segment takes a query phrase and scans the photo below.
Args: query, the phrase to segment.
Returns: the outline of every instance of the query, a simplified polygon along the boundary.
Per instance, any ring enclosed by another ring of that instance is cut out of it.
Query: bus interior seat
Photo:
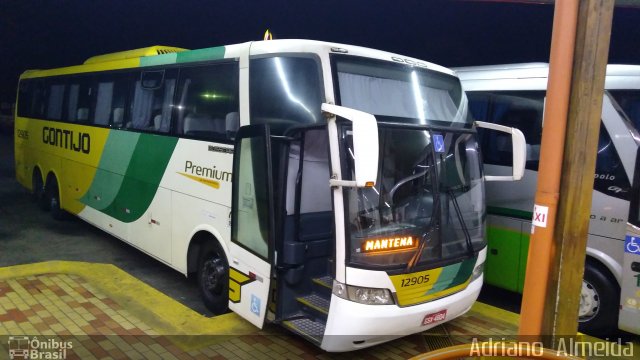
[[[293,143],[289,152],[288,181],[286,200],[287,224],[288,232],[294,236],[286,236],[285,246],[289,250],[285,252],[284,262],[291,264],[303,264],[308,258],[326,256],[330,253],[333,223],[331,195],[331,190],[329,184],[330,174],[328,154],[328,141],[325,129],[313,130],[305,132],[304,150],[302,162],[302,171],[299,225],[298,234],[293,234],[295,227],[294,221],[295,217],[296,181],[300,163],[300,147]]]
[[[89,117],[89,108],[78,108],[77,113],[77,118],[76,118],[78,122],[87,122]]]
[[[153,121],[153,128],[155,131],[159,131],[161,128],[162,119],[162,115],[160,114],[156,115],[155,114]]]
[[[183,133],[184,135],[209,136],[219,134],[223,134],[225,131],[225,121],[220,119],[213,119],[211,116],[191,113],[184,118]]]
[[[232,139],[234,139],[236,133],[239,128],[240,124],[240,120],[239,113],[237,112],[229,112],[225,117],[225,126],[226,130],[227,138]]]
[[[113,109],[113,125],[117,127],[121,127],[123,125],[124,115],[124,108],[120,107]]]

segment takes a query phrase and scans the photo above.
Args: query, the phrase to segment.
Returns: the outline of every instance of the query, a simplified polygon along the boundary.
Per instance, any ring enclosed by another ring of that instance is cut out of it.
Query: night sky
[[[4,100],[12,100],[19,73],[30,68],[48,68],[78,64],[94,55],[154,45],[167,45],[193,49],[262,39],[265,29],[270,28],[277,39],[295,38],[331,41],[376,48],[419,58],[446,66],[459,66],[538,61],[548,61],[554,5],[421,0],[329,0],[285,1],[235,0],[231,1],[149,0],[0,0],[0,97]],[[640,8],[615,8],[609,63],[640,63]]]

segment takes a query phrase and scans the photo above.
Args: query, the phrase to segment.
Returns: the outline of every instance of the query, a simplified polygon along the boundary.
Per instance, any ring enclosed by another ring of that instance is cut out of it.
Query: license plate
[[[424,326],[439,322],[440,322],[446,319],[446,315],[447,311],[446,309],[435,313],[429,314],[428,314],[423,318],[422,325]]]

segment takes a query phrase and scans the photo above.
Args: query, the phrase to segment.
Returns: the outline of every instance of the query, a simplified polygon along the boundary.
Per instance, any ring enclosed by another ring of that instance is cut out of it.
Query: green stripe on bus
[[[460,268],[462,263],[458,263],[456,264],[450,265],[443,268],[441,273],[436,282],[425,294],[426,295],[432,294],[444,290],[451,287],[452,280],[454,279]]]
[[[433,286],[425,295],[436,293],[459,285],[468,280],[477,261],[477,257],[473,257],[462,262],[444,267],[437,281]]]
[[[79,201],[84,204],[97,210],[102,210],[111,205],[116,197],[124,179],[124,175],[129,164],[140,135],[139,133],[128,132],[124,131],[110,131],[107,140],[103,149],[99,164],[89,189]]]
[[[122,184],[113,202],[106,208],[101,211],[123,222],[132,222],[140,218],[148,208],[156,193],[163,175],[177,143],[177,138],[148,134],[141,134],[132,156]]]
[[[514,209],[499,207],[491,206],[487,206],[487,212],[492,215],[508,216],[511,217],[518,218],[526,220],[531,220],[533,213],[531,212]]]
[[[225,54],[225,46],[220,46],[218,47],[209,48],[187,51],[181,52],[176,54],[177,56],[176,62],[178,63],[193,62],[202,61],[223,59]]]
[[[164,65],[169,64],[173,64],[177,62],[177,53],[169,53],[155,56],[141,57],[140,60],[140,67],[151,66]]]

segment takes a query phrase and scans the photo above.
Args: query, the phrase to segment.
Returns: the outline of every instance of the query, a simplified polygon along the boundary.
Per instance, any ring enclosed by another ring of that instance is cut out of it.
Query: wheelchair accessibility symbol
[[[445,151],[445,146],[443,136],[439,134],[434,134],[433,137],[434,144],[434,148],[437,153],[444,153]]]
[[[631,236],[626,236],[625,241],[625,252],[633,254],[640,255],[640,238]]]
[[[251,301],[250,308],[251,312],[257,315],[258,316],[260,316],[260,311],[261,299],[256,296],[252,294],[251,297]]]

